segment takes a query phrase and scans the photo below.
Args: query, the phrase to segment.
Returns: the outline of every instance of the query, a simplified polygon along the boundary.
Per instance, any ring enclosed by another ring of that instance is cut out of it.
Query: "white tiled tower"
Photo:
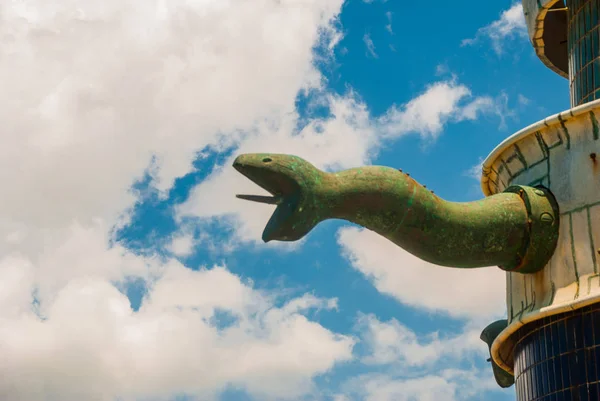
[[[532,43],[540,59],[550,68],[570,80],[572,109],[550,117],[520,131],[499,145],[484,162],[482,188],[486,196],[501,192],[510,185],[543,185],[551,190],[560,207],[560,231],[557,249],[544,269],[534,274],[507,273],[507,303],[508,325],[494,341],[491,351],[493,360],[504,370],[514,374],[518,400],[569,400],[600,401],[600,216],[600,134],[599,130],[600,98],[600,13],[600,0],[523,0],[523,7]]]

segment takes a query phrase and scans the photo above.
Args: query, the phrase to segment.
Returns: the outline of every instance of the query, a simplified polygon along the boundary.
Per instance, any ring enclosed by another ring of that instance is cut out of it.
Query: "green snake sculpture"
[[[276,209],[265,228],[262,237],[264,241],[296,241],[305,236],[320,222],[329,219],[343,219],[365,227],[381,235],[419,258],[438,265],[463,268],[498,266],[505,270],[525,273],[537,271],[543,267],[552,255],[558,238],[558,209],[552,195],[543,188],[515,186],[502,193],[472,202],[450,202],[442,199],[401,171],[389,167],[369,166],[332,173],[322,171],[297,156],[277,154],[245,154],[237,157],[232,166],[273,196],[237,195],[241,199],[275,205]]]
[[[535,273],[544,267],[554,252],[558,239],[559,213],[557,204],[552,194],[544,187],[512,186],[505,191],[473,202],[450,202],[442,199],[400,170],[379,166],[368,166],[332,173],[323,171],[297,156],[280,154],[244,154],[237,157],[232,166],[272,196],[236,195],[240,199],[275,205],[275,210],[264,230],[262,237],[264,241],[296,241],[305,236],[320,222],[329,219],[343,219],[360,225],[381,235],[419,258],[437,265],[462,268],[497,266],[504,270],[519,273]],[[492,323],[482,334],[482,339],[490,346],[506,321]],[[513,378],[493,364],[496,379],[503,388],[512,384]]]

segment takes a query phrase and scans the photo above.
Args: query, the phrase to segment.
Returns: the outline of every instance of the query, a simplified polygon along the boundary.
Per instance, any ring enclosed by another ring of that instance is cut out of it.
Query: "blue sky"
[[[236,200],[235,193],[256,193],[260,190],[230,167],[236,154],[259,151],[297,154],[329,172],[373,163],[402,169],[447,200],[466,201],[481,198],[477,165],[498,143],[521,128],[569,107],[568,82],[541,65],[528,41],[519,2],[480,2],[472,9],[437,0],[416,2],[343,0],[172,1],[115,0],[93,5],[81,0],[31,2],[0,7],[0,34],[8,40],[1,50],[0,81],[5,89],[2,111],[7,146],[0,153],[0,173],[7,184],[0,217],[0,398],[14,400],[303,400],[346,401],[512,400],[515,389],[502,390],[495,384],[485,344],[477,338],[484,326],[505,315],[504,274],[495,267],[466,271],[439,267],[420,261],[377,235],[342,221],[325,221],[298,243],[262,243],[259,238],[273,208]]]

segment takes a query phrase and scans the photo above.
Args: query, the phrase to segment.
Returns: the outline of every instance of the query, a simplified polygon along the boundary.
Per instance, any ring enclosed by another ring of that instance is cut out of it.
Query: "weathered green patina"
[[[526,273],[538,271],[546,264],[554,251],[558,237],[559,214],[555,200],[547,189],[519,186],[510,188],[505,192],[472,202],[447,202],[418,183],[407,174],[389,167],[371,166],[351,169],[335,173],[324,172],[297,156],[277,154],[246,154],[238,156],[233,165],[238,171],[274,196],[238,195],[242,199],[278,205],[263,233],[263,240],[295,241],[301,239],[320,222],[329,219],[342,219],[358,224],[378,233],[421,259],[438,265],[462,268],[471,268],[497,265],[505,270]]]

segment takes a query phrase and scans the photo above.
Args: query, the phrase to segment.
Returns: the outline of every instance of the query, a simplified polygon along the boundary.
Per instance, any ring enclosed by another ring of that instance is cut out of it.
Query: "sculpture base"
[[[573,311],[546,317],[523,326],[515,334],[516,345],[514,352],[516,392],[518,401],[548,400],[557,401],[595,401],[600,400],[600,302]]]

